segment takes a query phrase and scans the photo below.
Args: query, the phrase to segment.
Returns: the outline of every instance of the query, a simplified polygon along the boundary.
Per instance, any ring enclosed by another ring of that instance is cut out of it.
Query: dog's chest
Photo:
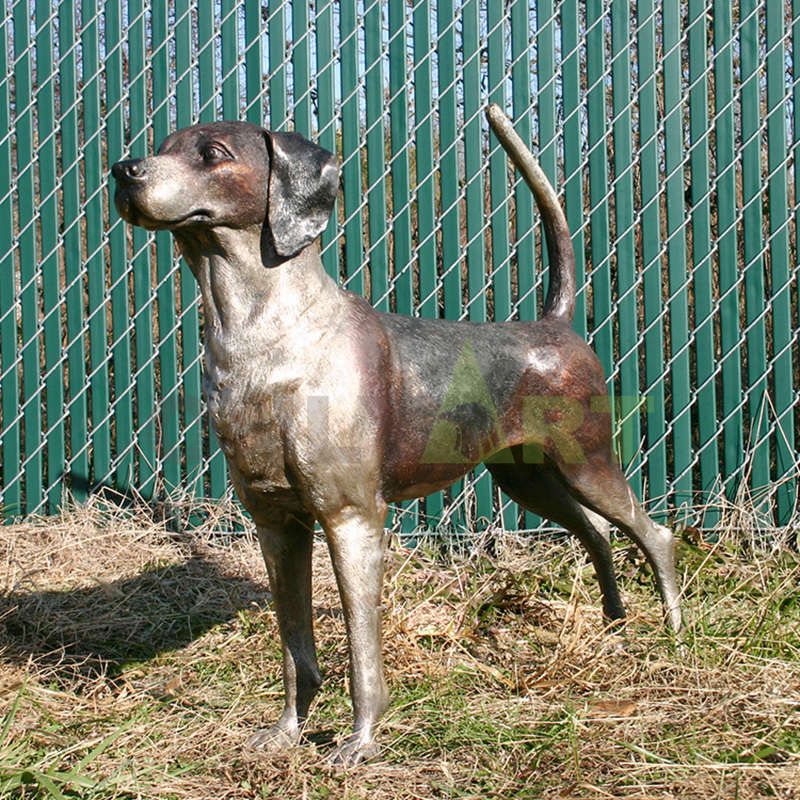
[[[292,387],[287,381],[270,377],[257,369],[225,369],[212,362],[206,366],[204,386],[211,422],[230,467],[232,480],[243,501],[247,504],[246,496],[256,495],[262,497],[292,489],[286,471],[284,423],[286,407],[291,403]]]

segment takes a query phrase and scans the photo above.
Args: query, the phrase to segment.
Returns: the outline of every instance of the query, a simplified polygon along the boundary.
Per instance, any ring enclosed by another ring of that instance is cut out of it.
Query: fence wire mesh
[[[510,0],[502,4],[463,0],[269,2],[263,6],[224,0],[176,0],[172,3],[5,0],[0,15],[0,505],[6,517],[57,510],[67,491],[80,500],[101,489],[129,498],[220,497],[228,492],[225,465],[205,416],[201,390],[201,310],[192,276],[177,257],[170,236],[127,229],[109,201],[109,166],[122,157],[147,155],[171,130],[200,121],[244,118],[275,130],[296,129],[339,155],[343,188],[323,243],[325,268],[380,309],[429,317],[506,320],[536,318],[547,286],[547,256],[531,198],[489,133],[482,112],[490,100],[505,107],[560,192],[573,233],[580,290],[575,327],[592,342],[608,374],[620,457],[637,492],[646,495],[654,512],[683,511],[697,523],[714,524],[717,507],[748,489],[765,524],[786,524],[796,509],[800,408],[797,233],[799,176],[794,165],[800,139],[800,1],[760,0]],[[487,471],[480,470],[448,491],[394,510],[399,528],[475,529],[497,521],[511,529],[541,524],[494,489]]]

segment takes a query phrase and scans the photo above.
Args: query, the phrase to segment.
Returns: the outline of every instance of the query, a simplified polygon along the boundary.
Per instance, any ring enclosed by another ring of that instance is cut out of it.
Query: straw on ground
[[[443,554],[429,543],[412,552],[396,545],[391,551],[385,599],[385,647],[393,700],[379,738],[385,747],[379,760],[344,774],[327,769],[324,755],[349,719],[344,631],[328,558],[321,544],[315,556],[316,631],[326,682],[312,710],[306,745],[274,757],[249,757],[241,747],[251,729],[277,716],[281,705],[279,644],[261,559],[251,533],[222,537],[208,527],[177,535],[145,513],[91,507],[0,531],[0,798],[325,798],[740,798],[800,798],[800,559],[796,549],[728,527],[713,546],[685,530],[680,553],[689,628],[678,643],[664,629],[648,569],[622,544],[615,551],[631,619],[624,634],[604,629],[593,574],[580,550],[564,539],[528,541],[503,534],[493,558],[480,548],[468,555]]]

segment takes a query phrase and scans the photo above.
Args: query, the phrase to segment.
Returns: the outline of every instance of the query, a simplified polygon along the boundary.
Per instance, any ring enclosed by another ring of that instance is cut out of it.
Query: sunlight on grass
[[[250,533],[218,536],[210,529],[177,535],[141,513],[88,507],[49,519],[0,528],[0,556],[8,567],[0,599],[0,798],[151,798],[161,800],[248,798],[652,798],[795,798],[800,781],[800,557],[790,542],[756,537],[731,524],[719,527],[711,540],[688,528],[681,537],[679,558],[688,627],[677,639],[664,629],[648,567],[621,541],[614,550],[630,620],[622,633],[604,627],[593,571],[573,542],[555,538],[532,540],[500,533],[491,546],[446,552],[425,537],[414,552],[395,545],[390,553],[385,592],[385,652],[393,702],[380,729],[381,757],[348,773],[331,772],[324,757],[350,720],[344,629],[332,573],[323,545],[315,556],[316,633],[326,682],[313,706],[304,745],[280,755],[255,757],[241,747],[250,731],[277,716],[282,706],[280,648],[258,547]]]

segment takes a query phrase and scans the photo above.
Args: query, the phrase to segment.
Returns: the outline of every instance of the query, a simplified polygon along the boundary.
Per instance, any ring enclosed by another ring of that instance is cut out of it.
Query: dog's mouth
[[[210,222],[213,218],[212,211],[205,209],[197,209],[175,220],[165,221],[161,223],[164,227],[172,228],[189,224],[206,223]]]
[[[176,218],[163,219],[151,216],[139,206],[129,192],[118,190],[115,196],[115,203],[121,217],[130,224],[142,227],[148,230],[167,230],[199,224],[209,224],[213,219],[213,214],[210,210],[202,208],[193,210]]]

